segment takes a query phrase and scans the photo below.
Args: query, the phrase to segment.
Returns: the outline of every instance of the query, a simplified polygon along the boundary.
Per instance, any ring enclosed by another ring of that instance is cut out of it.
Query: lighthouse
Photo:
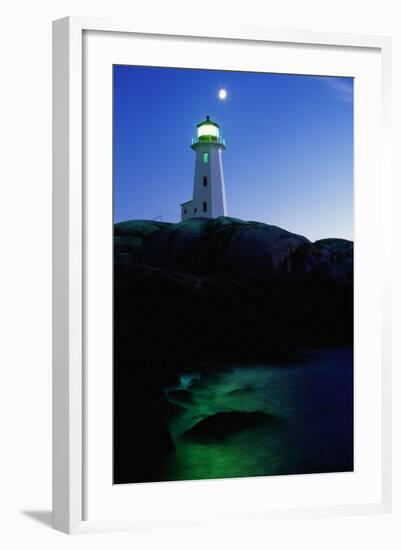
[[[186,202],[181,204],[181,219],[184,220],[191,218],[199,217],[216,218],[220,216],[227,216],[227,210],[223,171],[222,158],[222,154],[225,149],[225,145],[224,141],[221,137],[219,125],[207,116],[206,119],[198,124],[196,136],[192,141],[191,147],[195,152],[195,168],[192,200]]]

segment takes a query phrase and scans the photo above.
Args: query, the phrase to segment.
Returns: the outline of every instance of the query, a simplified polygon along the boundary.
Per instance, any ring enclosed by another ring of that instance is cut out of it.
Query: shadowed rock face
[[[263,283],[276,279],[299,279],[312,274],[325,281],[352,281],[353,243],[342,239],[325,239],[312,243],[304,237],[286,231],[278,227],[256,222],[248,222],[232,218],[222,217],[215,219],[196,218],[175,224],[148,221],[136,221],[122,222],[115,225],[115,253],[118,261],[125,261],[171,271],[199,276],[220,277],[242,282]]]
[[[232,396],[248,394],[253,392],[254,390],[255,389],[251,386],[247,386],[240,388],[236,388],[228,392],[227,391],[227,395],[231,395]]]
[[[182,389],[177,389],[179,390],[173,390],[169,392],[168,397],[176,401],[187,403],[189,403],[193,401],[193,397],[190,391]]]
[[[114,299],[115,433],[120,443],[115,446],[115,482],[124,482],[157,479],[156,470],[163,465],[156,459],[175,449],[166,422],[166,407],[161,387],[176,379],[179,372],[201,365],[221,365],[232,360],[275,360],[295,347],[352,343],[353,334],[353,243],[342,239],[325,239],[313,243],[304,237],[296,235],[275,226],[223,217],[216,219],[192,219],[176,224],[147,221],[132,221],[116,224],[114,230]],[[148,461],[149,454],[153,457],[155,465]]]
[[[168,416],[164,396],[159,383],[155,381],[151,375],[143,369],[127,368],[119,368],[114,370],[114,483],[122,483],[152,481],[158,476],[164,460],[174,449],[174,443],[168,428],[166,420]]]
[[[184,413],[187,409],[183,405],[173,402],[169,401],[167,399],[163,401],[163,412],[165,417],[169,419],[170,418],[178,416]]]
[[[239,358],[250,353],[262,360],[272,348],[305,345],[348,343],[352,341],[353,311],[353,242],[337,239],[326,239],[312,243],[305,238],[276,227],[256,222],[246,222],[230,218],[207,219],[199,218],[175,224],[147,221],[123,222],[115,225],[115,277],[114,281],[116,354],[116,364],[144,356],[148,362],[157,363],[165,376],[182,366],[204,359],[226,357],[228,352]]]
[[[266,422],[276,423],[278,418],[259,411],[251,412],[229,411],[231,412],[220,412],[210,416],[201,420],[189,430],[183,434],[186,437],[201,442],[216,442],[224,439],[240,431],[251,428]]]

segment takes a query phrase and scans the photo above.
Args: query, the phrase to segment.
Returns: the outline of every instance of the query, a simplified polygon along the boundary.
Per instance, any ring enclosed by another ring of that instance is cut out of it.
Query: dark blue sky
[[[162,214],[164,221],[179,221],[181,203],[192,198],[195,153],[189,148],[196,125],[208,115],[219,123],[227,148],[223,156],[228,212],[229,216],[275,224],[314,240],[327,237],[353,238],[353,80],[348,78],[321,77],[256,73],[127,66],[114,66],[114,213],[116,222],[129,219],[153,219]],[[227,89],[228,97],[223,103],[216,95],[221,87]]]

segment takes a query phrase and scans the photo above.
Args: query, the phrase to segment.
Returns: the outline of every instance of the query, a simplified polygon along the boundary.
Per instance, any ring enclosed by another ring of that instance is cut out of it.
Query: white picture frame
[[[108,35],[108,44],[99,46],[100,55],[118,37],[146,37],[148,41],[167,37],[213,45],[217,43],[233,44],[284,45],[304,52],[316,47],[335,48],[345,55],[361,51],[374,52],[380,66],[375,84],[380,90],[380,107],[377,111],[378,134],[373,145],[379,144],[380,152],[375,169],[381,182],[360,210],[362,219],[368,219],[376,193],[380,193],[381,209],[375,213],[381,234],[388,228],[391,208],[391,181],[389,153],[390,97],[390,39],[386,37],[343,35],[307,32],[295,32],[258,29],[215,29],[181,28],[179,24],[175,26],[144,28],[139,24],[107,21],[83,17],[69,17],[54,22],[53,43],[53,357],[53,528],[69,533],[118,529],[133,529],[147,525],[185,525],[211,519],[200,507],[194,516],[184,516],[179,505],[172,504],[171,515],[161,520],[161,509],[152,511],[151,503],[145,513],[139,510],[123,512],[124,504],[113,517],[107,515],[107,507],[99,508],[99,514],[88,517],[88,499],[97,478],[87,484],[93,468],[85,456],[90,445],[91,415],[86,402],[90,385],[94,387],[93,379],[87,377],[88,361],[87,346],[89,313],[85,303],[88,286],[86,275],[91,240],[88,225],[86,201],[92,198],[85,188],[87,143],[85,139],[85,71],[82,62],[87,54],[84,37],[85,33]],[[374,390],[378,408],[377,431],[378,456],[374,467],[380,479],[374,493],[377,497],[340,499],[322,502],[321,506],[300,498],[296,504],[265,507],[258,503],[250,510],[232,507],[220,516],[211,511],[217,519],[233,521],[239,518],[262,520],[277,517],[308,517],[314,515],[332,515],[382,513],[391,510],[391,398],[390,315],[390,289],[385,274],[391,271],[384,268],[377,275],[377,305],[381,313],[380,334],[376,334],[378,352],[372,370],[377,383]],[[248,495],[256,492],[258,480],[250,480],[246,487],[243,480],[231,480],[235,485],[212,485],[208,482],[196,482],[197,488],[190,481],[170,486],[169,492],[176,490],[184,500],[192,497],[194,489],[202,500],[202,486],[207,486],[207,492],[216,490],[216,499],[225,489],[232,496],[238,489]],[[157,497],[161,490],[158,483],[140,487],[142,499],[147,492]],[[383,265],[389,267],[390,251],[386,248],[382,254]],[[106,493],[98,493],[96,499],[107,501]],[[318,486],[323,480],[315,477],[313,483]],[[360,168],[365,170],[364,161],[361,156]],[[365,257],[361,246],[361,266]],[[162,57],[158,49],[151,54]],[[279,477],[273,483],[285,483]],[[365,231],[362,223],[360,235]],[[364,341],[358,343],[362,350]]]

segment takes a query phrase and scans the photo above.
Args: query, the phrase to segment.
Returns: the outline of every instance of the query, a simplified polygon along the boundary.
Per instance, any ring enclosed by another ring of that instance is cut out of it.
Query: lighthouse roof
[[[198,128],[204,125],[212,125],[218,128],[220,128],[219,124],[218,124],[214,121],[210,119],[209,115],[207,115],[205,120],[204,120],[198,124],[197,125]]]

